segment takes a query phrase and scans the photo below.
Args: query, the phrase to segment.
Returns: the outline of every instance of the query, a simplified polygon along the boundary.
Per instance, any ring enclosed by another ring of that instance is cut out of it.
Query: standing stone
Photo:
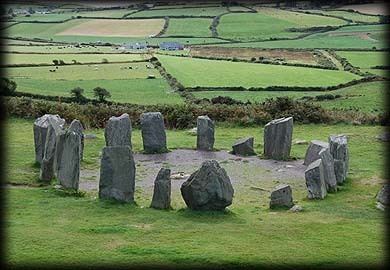
[[[317,159],[310,164],[309,165],[306,170],[305,173],[306,184],[308,192],[308,198],[311,199],[324,199],[327,194],[326,186],[324,176],[323,170],[322,163],[321,159]]]
[[[329,144],[325,142],[317,140],[312,140],[306,152],[305,158],[303,164],[307,166],[316,160],[320,158],[319,153],[323,148],[328,148],[329,146]]]
[[[127,145],[131,147],[131,134],[132,130],[131,121],[128,114],[126,113],[118,117],[113,116],[109,118],[105,128],[105,136],[106,146],[118,146]]]
[[[149,153],[158,153],[167,152],[166,140],[166,136],[163,115],[159,112],[150,112],[146,113],[143,113],[140,118],[144,151],[144,152]]]
[[[103,148],[100,171],[99,190],[99,198],[106,199],[112,199],[123,202],[134,202],[135,176],[135,172],[136,170],[132,152],[130,146],[107,146]]]
[[[336,192],[337,190],[337,184],[336,177],[334,171],[334,163],[333,158],[330,152],[329,148],[323,148],[319,153],[321,160],[321,165],[323,169],[323,173],[326,187],[327,188],[327,192]]]
[[[171,170],[169,169],[162,168],[159,172],[155,180],[154,185],[154,191],[151,206],[152,208],[161,209],[168,209],[170,208],[171,196],[171,180],[170,178]]]
[[[348,173],[349,161],[349,155],[347,141],[347,137],[344,135],[330,135],[328,141],[329,139],[329,144],[330,152],[334,160],[334,166],[336,179],[338,184],[342,184],[344,183]]]
[[[35,161],[41,164],[44,155],[44,151],[46,140],[47,128],[48,130],[49,123],[48,119],[52,119],[56,122],[61,126],[65,125],[65,120],[59,117],[59,115],[46,114],[41,117],[36,119],[33,126],[34,139],[35,151]]]
[[[273,120],[265,125],[264,130],[264,157],[276,160],[285,160],[289,158],[290,154],[291,146],[292,142],[293,122],[293,117],[287,117]]]
[[[209,160],[202,163],[201,168],[192,174],[187,181],[182,184],[181,191],[182,196],[186,204],[190,209],[197,210],[223,210],[228,206],[232,204],[232,202],[234,191],[229,178],[225,170],[221,168],[217,161],[213,160]]]
[[[83,160],[84,142],[84,133],[83,135],[84,128],[82,124],[79,120],[75,119],[70,123],[69,130],[74,132],[80,136],[80,160]]]
[[[290,208],[294,205],[292,195],[292,191],[290,186],[285,184],[280,184],[272,191],[271,196],[270,204],[270,208],[281,207],[286,207]]]
[[[207,116],[199,116],[197,119],[197,150],[199,150],[212,151],[213,149],[215,139],[214,136],[214,124],[212,120]]]
[[[44,150],[44,155],[41,163],[40,174],[40,179],[44,182],[50,182],[54,178],[55,174],[55,170],[54,165],[55,161],[56,145],[57,138],[64,130],[62,125],[58,125],[60,123],[53,118],[48,118],[48,126],[46,134],[46,138]]]
[[[383,185],[383,186],[376,196],[377,198],[378,203],[382,204],[384,209],[385,208],[388,207],[390,203],[390,184],[388,183],[387,183]]]
[[[252,137],[248,137],[250,138],[245,138],[237,140],[233,145],[232,148],[232,153],[236,155],[244,156],[255,155],[254,148],[254,138]]]
[[[56,174],[60,184],[65,188],[75,189],[78,190],[79,185],[80,163],[80,142],[81,138],[78,134],[72,131],[68,130],[64,132],[57,136],[56,147]]]

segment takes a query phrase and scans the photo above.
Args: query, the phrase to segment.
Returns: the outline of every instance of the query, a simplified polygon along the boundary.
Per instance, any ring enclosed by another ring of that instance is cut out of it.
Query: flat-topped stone
[[[307,168],[305,172],[305,177],[308,194],[308,198],[311,199],[324,199],[327,194],[327,191],[324,176],[323,170],[322,163],[321,159],[316,159],[318,160],[313,161]]]
[[[50,124],[49,119],[51,119],[55,121],[58,125],[63,127],[64,123],[65,125],[65,120],[63,119],[58,115],[48,114],[43,115],[43,116],[36,119],[33,125],[34,140],[35,152],[35,161],[41,164],[44,154],[45,149],[44,151],[46,140],[46,136],[48,127]]]
[[[215,139],[214,136],[214,124],[212,120],[207,116],[199,116],[197,119],[197,150],[211,151],[213,148]]]
[[[221,168],[217,161],[213,160],[209,160],[202,163],[201,168],[192,174],[181,186],[181,194],[186,204],[190,209],[197,210],[223,210],[228,206],[232,204],[234,190],[229,178],[225,170]]]
[[[147,153],[160,153],[167,152],[166,135],[163,116],[160,112],[149,112],[147,113],[142,113],[140,119],[143,144],[144,152]]]
[[[106,146],[118,146],[127,145],[131,147],[131,137],[132,127],[130,118],[128,114],[125,113],[118,117],[114,116],[110,117],[106,124],[105,128],[105,132],[104,134],[105,138]]]
[[[80,165],[80,141],[81,139],[79,135],[72,131],[68,130],[63,132],[57,136],[56,147],[56,174],[59,181],[60,185],[66,188],[78,190],[79,185]]]
[[[123,202],[134,202],[135,177],[136,167],[130,146],[105,146],[102,151],[99,186],[99,198],[106,199],[112,199]]]
[[[330,145],[326,142],[318,140],[312,140],[309,145],[306,152],[304,161],[304,165],[308,165],[312,163],[314,161],[320,158],[319,153],[323,148],[328,148],[329,146]]]
[[[283,118],[275,119],[266,124],[264,128],[264,157],[279,160],[287,160],[290,155],[291,146],[292,142],[293,122],[293,117],[287,117]]]
[[[254,139],[253,137],[249,137],[247,138],[243,138],[238,140],[233,144],[232,149],[232,154],[243,156],[246,156],[255,155],[254,146]]]
[[[347,141],[347,137],[344,135],[331,135],[328,139],[330,152],[334,160],[334,165],[336,180],[338,184],[343,184],[348,174],[349,164],[349,154]]]
[[[277,186],[276,186],[272,192],[271,191],[270,202],[270,208],[282,207],[286,207],[290,208],[294,205],[292,195],[292,191],[290,186],[286,184],[281,184]]]

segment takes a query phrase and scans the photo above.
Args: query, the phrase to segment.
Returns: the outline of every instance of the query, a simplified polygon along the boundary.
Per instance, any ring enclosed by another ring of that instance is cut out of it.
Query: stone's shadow
[[[232,221],[236,223],[245,223],[244,219],[238,217],[237,214],[232,211],[228,209],[226,209],[222,211],[216,211],[210,210],[206,211],[202,210],[192,210],[188,208],[182,208],[178,210],[177,211],[177,216],[182,218],[189,219],[194,222],[203,223],[212,223],[212,224],[229,221],[230,222]]]

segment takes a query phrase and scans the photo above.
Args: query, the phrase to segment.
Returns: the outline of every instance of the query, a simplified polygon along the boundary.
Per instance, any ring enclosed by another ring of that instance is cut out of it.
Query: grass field
[[[387,52],[360,52],[340,51],[335,52],[342,57],[346,58],[353,66],[359,67],[365,69],[367,69],[376,66],[382,66],[386,65],[386,61],[389,57],[389,53]]]
[[[78,48],[72,45],[64,46],[63,45],[59,46],[58,45],[54,46],[33,46],[35,45],[29,46],[9,45],[2,49],[8,52],[18,52],[29,53],[27,52],[36,53],[60,53],[58,54],[65,53],[91,53],[95,52],[100,53],[110,53],[121,52],[122,50],[111,49],[113,47],[105,46],[98,46],[94,47],[90,46],[83,46]]]
[[[235,185],[235,196],[230,211],[221,213],[209,212],[194,212],[186,209],[179,193],[172,193],[173,211],[157,211],[149,208],[151,190],[137,188],[136,195],[137,206],[98,201],[95,193],[89,193],[84,197],[62,197],[50,188],[8,188],[6,206],[9,211],[6,222],[7,260],[10,264],[67,265],[89,264],[89,266],[115,264],[156,264],[170,266],[208,266],[222,264],[238,267],[253,264],[282,265],[303,264],[335,266],[340,265],[380,264],[384,257],[384,214],[376,209],[374,196],[380,187],[382,162],[385,155],[383,144],[373,138],[382,130],[377,126],[321,125],[295,125],[293,139],[326,139],[328,134],[348,132],[350,152],[350,177],[339,193],[331,194],[323,201],[307,201],[304,187],[292,182],[294,198],[305,210],[299,214],[285,211],[270,211],[267,206],[268,196],[245,185]],[[8,164],[8,182],[33,183],[37,177],[38,169],[32,167],[34,156],[33,152],[32,121],[10,118],[7,128]],[[261,140],[262,127],[244,128],[226,127],[218,125],[216,133],[216,147],[229,150],[231,143],[238,136],[255,135],[255,142]],[[103,130],[87,130],[98,135],[96,140],[86,141],[84,168],[95,167],[99,159],[99,152],[104,144]],[[168,147],[195,147],[195,137],[188,135],[183,131],[168,131]],[[307,145],[293,145],[292,154],[302,158]],[[133,142],[136,152],[141,146],[140,130],[133,131]],[[235,169],[230,163],[223,163],[223,167],[230,173]],[[53,250],[63,250],[58,256],[53,256]]]
[[[354,22],[378,23],[379,21],[379,17],[377,16],[360,14],[360,13],[344,11],[340,10],[313,10],[308,10],[308,11],[317,13],[322,14],[328,15],[341,17],[346,19],[351,20]]]
[[[153,9],[142,11],[130,15],[127,17],[151,17],[180,16],[184,15],[191,16],[216,16],[223,13],[227,12],[227,11],[226,7],[189,7],[191,8],[169,9]]]
[[[32,14],[28,17],[24,16],[25,15],[15,17],[14,20],[19,21],[24,21],[29,22],[33,21],[44,22],[58,22],[70,19],[75,16],[76,16],[75,13],[60,13],[42,14],[34,13],[36,14]]]
[[[120,62],[145,60],[149,56],[140,54],[32,54],[10,53],[4,53],[3,55],[4,63],[8,65],[25,64],[53,64],[53,59],[62,60],[67,64],[71,64],[74,60],[80,63],[85,63],[102,62],[104,58],[109,62]]]
[[[211,36],[211,32],[209,28],[211,24],[212,20],[211,19],[195,18],[189,18],[191,19],[185,18],[187,19],[170,19],[168,28],[165,34],[165,36],[177,35],[186,36],[194,36],[207,37]]]
[[[271,38],[290,38],[298,36],[303,33],[297,32],[292,32],[288,31],[288,28],[303,28],[313,26],[336,25],[341,25],[346,23],[343,20],[327,17],[280,10],[269,8],[260,8],[259,13],[237,14],[230,14],[222,16],[217,29],[220,36],[224,38],[229,38],[242,41],[255,40],[263,40]],[[268,26],[272,24],[272,28]]]
[[[386,39],[386,28],[382,25],[360,25],[358,26],[351,26],[343,27],[337,30],[323,33],[314,34],[300,39],[292,40],[282,40],[258,42],[236,43],[224,44],[220,46],[235,47],[243,47],[266,48],[331,48],[335,49],[340,48],[387,48]]]
[[[235,62],[185,58],[163,55],[159,55],[158,58],[167,71],[186,87],[204,86],[209,87],[237,86],[250,87],[285,86],[322,86],[335,85],[359,78],[358,76],[347,72],[335,70],[325,70],[309,68],[284,66]],[[274,75],[279,74],[279,76]]]
[[[371,3],[355,5],[345,5],[338,8],[340,9],[349,10],[349,9],[357,11],[365,14],[380,15],[389,15],[389,13],[386,7],[385,3],[377,2],[379,3]]]
[[[334,100],[316,102],[324,108],[333,109],[350,109],[355,111],[359,111],[372,113],[385,112],[386,108],[385,106],[386,82],[370,82],[327,92],[321,92],[313,91],[309,92],[305,91],[256,91],[258,92],[250,91],[212,91],[192,92],[198,98],[206,98],[210,99],[219,96],[228,96],[241,101],[262,102],[267,98],[273,98],[283,96],[288,96],[297,99],[307,96],[314,96],[327,94],[338,95],[342,95],[342,97]]]

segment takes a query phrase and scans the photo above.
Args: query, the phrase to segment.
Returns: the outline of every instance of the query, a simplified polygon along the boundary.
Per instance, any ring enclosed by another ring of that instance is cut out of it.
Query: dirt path
[[[334,63],[338,70],[344,70],[344,69],[341,63],[334,57],[325,50],[319,50],[323,55],[329,59]]]
[[[284,161],[265,160],[255,157],[240,157],[230,154],[226,151],[208,152],[179,149],[163,154],[156,154],[152,155],[140,154],[134,154],[136,166],[136,188],[149,191],[153,189],[154,180],[161,167],[171,168],[171,175],[177,175],[180,173],[185,177],[172,177],[172,191],[174,192],[179,190],[182,183],[188,179],[189,175],[199,168],[201,164],[204,160],[214,159],[220,163],[221,167],[225,168],[235,188],[240,186],[270,188],[279,182],[304,184],[304,173],[305,167],[302,160],[282,162]],[[80,190],[89,191],[98,191],[99,170],[82,170],[80,177]]]

